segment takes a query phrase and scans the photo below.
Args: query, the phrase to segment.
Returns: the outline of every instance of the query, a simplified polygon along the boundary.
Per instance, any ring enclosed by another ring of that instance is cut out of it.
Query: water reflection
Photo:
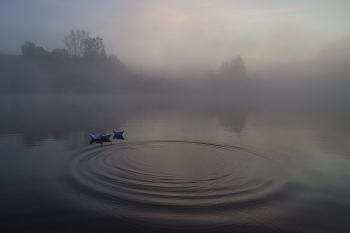
[[[202,226],[203,220],[189,217],[187,213],[191,212],[195,217],[208,212],[207,220],[215,222],[222,214],[235,215],[239,216],[241,213],[237,209],[266,208],[277,201],[286,198],[281,189],[286,181],[286,172],[284,167],[259,152],[249,150],[235,146],[189,141],[146,141],[110,145],[105,148],[100,147],[77,154],[71,163],[70,174],[71,178],[67,188],[59,192],[70,193],[69,197],[76,196],[72,201],[87,206],[89,202],[93,210],[97,206],[102,207],[105,213],[120,217],[129,217],[130,213],[140,219],[147,219],[154,221],[161,219],[168,221],[176,220],[197,222]],[[123,212],[115,212],[119,209],[123,209]],[[138,212],[132,211],[136,207]]]
[[[89,144],[97,143],[101,144],[102,147],[102,144],[106,142],[111,142],[111,143],[113,142],[109,139],[91,139],[91,140]],[[124,137],[121,135],[115,135],[114,134],[113,139],[124,140]]]
[[[102,147],[102,143],[105,142],[113,142],[109,139],[91,139],[90,144],[97,143],[101,144]]]
[[[242,104],[237,104],[233,106],[225,106],[219,105],[217,109],[217,116],[221,125],[229,130],[234,132],[239,135],[243,130],[245,125],[248,112],[247,108],[249,107]]]
[[[108,97],[100,98],[84,97],[33,97],[29,98],[11,97],[3,97],[6,101],[1,101],[0,106],[4,110],[2,113],[2,123],[0,127],[0,134],[22,134],[23,145],[29,148],[32,147],[48,138],[52,138],[55,140],[63,140],[68,138],[70,133],[84,132],[87,136],[89,132],[111,132],[113,128],[119,128],[131,118],[148,114],[161,115],[167,112],[187,112],[186,114],[192,115],[204,116],[209,119],[213,119],[217,118],[223,127],[238,134],[242,132],[244,128],[248,105],[227,102],[222,103],[213,101],[185,101],[173,99],[166,100],[154,99],[148,99],[144,100],[128,98],[121,99]]]
[[[122,128],[129,120],[139,116],[162,116],[169,119],[169,114],[174,116],[181,113],[183,117],[197,119],[217,120],[223,128],[240,135],[244,132],[248,116],[259,120],[259,124],[270,125],[274,127],[291,127],[303,129],[315,129],[320,139],[326,142],[321,145],[333,151],[339,148],[347,148],[347,152],[350,152],[348,140],[350,133],[350,126],[349,122],[350,112],[343,105],[321,106],[292,103],[288,105],[271,102],[251,100],[203,99],[178,99],[174,98],[164,99],[144,98],[140,99],[130,98],[100,97],[1,97],[0,105],[1,113],[0,135],[17,134],[22,134],[22,145],[28,148],[34,147],[47,139],[66,140],[72,133],[78,134],[82,143],[89,144],[88,134],[92,132],[100,132],[113,133],[112,129]]]
[[[141,232],[146,229],[152,232],[313,232],[349,232],[346,217],[350,215],[349,195],[350,137],[349,110],[343,106],[319,106],[294,103],[287,105],[261,101],[226,99],[172,99],[93,97],[46,97],[16,98],[2,97],[0,133],[2,149],[2,162],[0,166],[0,196],[5,206],[0,211],[6,226],[13,231],[24,232],[30,229],[37,232],[74,232],[79,228],[86,232],[115,231]],[[112,133],[113,129],[125,129],[125,138],[116,135],[109,141],[90,141],[89,134],[97,132]]]
[[[113,138],[114,139],[124,140],[124,137],[121,135],[114,135]]]

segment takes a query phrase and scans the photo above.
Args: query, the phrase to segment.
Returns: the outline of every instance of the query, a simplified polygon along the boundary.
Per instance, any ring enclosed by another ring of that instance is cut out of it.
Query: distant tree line
[[[120,64],[120,60],[115,56],[112,55],[108,57],[105,51],[104,47],[104,43],[102,38],[98,37],[91,38],[88,32],[81,30],[72,30],[69,35],[64,37],[63,41],[66,47],[67,48],[57,48],[50,52],[46,50],[41,46],[37,46],[32,42],[27,41],[22,44],[21,49],[22,53],[24,57],[29,58],[50,59],[56,61],[61,61],[71,59],[76,60],[83,59],[86,61],[95,62],[110,62]]]
[[[27,41],[23,43],[21,47],[22,53],[25,58],[35,58],[46,59],[61,60],[65,60],[69,59],[69,55],[67,50],[65,49],[57,48],[50,52],[46,50],[41,46],[37,46],[32,42]]]
[[[224,61],[218,69],[217,71],[208,71],[203,74],[202,81],[203,88],[212,93],[220,95],[222,94],[226,95],[227,94],[240,94],[247,91],[248,81],[246,67],[245,62],[241,56],[237,56],[236,58]]]
[[[63,41],[67,49],[70,56],[75,56],[80,57],[83,55],[84,43],[89,37],[89,33],[82,30],[76,30],[75,32],[73,29],[69,35],[64,37]]]
[[[64,37],[63,40],[66,48],[56,48],[50,52],[32,42],[28,41],[24,42],[21,46],[22,56],[16,55],[0,54],[0,94],[112,94],[125,92],[131,89],[134,85],[131,71],[115,56],[107,56],[104,47],[103,39],[99,37],[91,38],[88,32],[80,30],[72,30],[69,35]]]
[[[185,94],[231,94],[242,93],[246,88],[247,81],[246,66],[244,61],[241,56],[223,62],[216,72],[212,71],[206,73],[202,79],[192,79],[188,77],[181,79],[168,79],[164,77],[150,77],[146,75],[133,73],[130,69],[126,68],[117,57],[112,55],[107,56],[103,40],[101,37],[90,37],[89,32],[82,30],[73,30],[66,36],[64,36],[63,41],[65,48],[55,48],[50,52],[46,50],[41,46],[37,46],[32,42],[26,41],[21,46],[22,56],[5,56],[0,54],[0,64],[0,76],[4,77],[0,82],[0,94],[111,94],[168,94],[172,95]]]
[[[218,74],[221,77],[225,79],[232,79],[243,83],[246,78],[246,69],[245,62],[242,58],[241,56],[238,56],[234,59],[233,59],[223,62],[219,69]]]

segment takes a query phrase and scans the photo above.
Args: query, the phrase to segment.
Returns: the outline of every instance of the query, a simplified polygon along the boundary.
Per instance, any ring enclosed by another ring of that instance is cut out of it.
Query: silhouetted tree
[[[64,37],[63,41],[68,51],[70,56],[75,56],[80,57],[83,55],[84,47],[84,41],[89,38],[89,32],[87,32],[83,30],[75,30],[77,31],[72,30],[69,35]]]
[[[102,62],[108,62],[109,60],[107,55],[103,47],[102,50],[101,50],[99,55],[101,63]]]
[[[236,58],[224,62],[220,67],[218,73],[218,79],[212,83],[212,90],[217,94],[236,94],[244,92],[246,89],[247,80],[246,79],[246,67],[244,62],[241,56],[237,56]]]
[[[42,46],[39,46],[35,47],[35,57],[41,58],[42,59],[46,59],[50,58],[50,52],[46,51]]]
[[[84,48],[83,57],[91,61],[97,61],[100,57],[101,53],[104,53],[105,56],[107,54],[105,54],[104,50],[104,46],[103,39],[99,37],[94,37],[96,38],[89,38],[85,39],[83,44]]]
[[[234,59],[229,60],[231,61],[226,61],[220,66],[219,71],[219,75],[224,78],[227,79],[240,80],[244,80],[246,77],[246,68],[245,63],[242,58],[241,56],[238,56]]]
[[[207,71],[203,73],[202,77],[205,79],[213,79],[217,76],[216,75],[214,71]]]
[[[120,59],[119,60],[116,56],[112,55],[108,57],[108,58],[112,64],[119,65],[121,64]]]
[[[53,60],[59,61],[64,60],[68,60],[69,58],[69,54],[67,50],[65,49],[58,48],[54,49],[51,53],[51,56]]]
[[[35,57],[36,53],[36,48],[34,43],[32,42],[27,41],[23,43],[21,47],[22,52],[23,56],[28,57]]]

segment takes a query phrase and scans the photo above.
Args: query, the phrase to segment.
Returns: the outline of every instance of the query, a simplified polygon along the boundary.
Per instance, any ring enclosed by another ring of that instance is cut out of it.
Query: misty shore
[[[147,96],[153,97],[182,98],[235,99],[235,100],[275,102],[300,102],[300,104],[311,102],[315,104],[335,104],[349,101],[348,89],[350,85],[347,77],[337,76],[333,77],[309,78],[295,80],[291,79],[262,79],[258,77],[247,77],[242,81],[220,77],[214,74],[196,78],[184,77],[180,79],[173,79],[165,77],[152,77],[135,73],[128,69],[121,63],[92,63],[80,59],[58,60],[33,58],[29,59],[20,55],[10,55],[0,54],[0,95],[4,96],[21,95],[40,95],[57,96],[61,95],[88,96],[113,96],[128,97],[132,96],[143,98]]]

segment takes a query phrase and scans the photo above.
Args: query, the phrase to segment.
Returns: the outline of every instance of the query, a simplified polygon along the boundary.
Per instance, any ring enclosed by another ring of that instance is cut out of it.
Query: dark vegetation
[[[69,35],[63,38],[65,48],[56,48],[50,52],[32,42],[26,41],[21,45],[22,55],[0,54],[0,95],[82,95],[170,95],[201,96],[261,96],[277,96],[299,98],[311,97],[319,100],[323,98],[328,101],[330,99],[349,98],[348,91],[349,84],[347,73],[338,77],[333,73],[325,74],[324,78],[314,77],[299,77],[285,78],[286,74],[276,75],[281,76],[271,80],[247,76],[245,61],[240,56],[225,62],[215,71],[203,72],[202,78],[194,78],[186,77],[175,79],[164,77],[153,77],[135,73],[129,69],[114,55],[107,55],[102,37],[90,37],[88,32],[80,30],[72,30]]]
[[[132,74],[120,61],[116,56],[107,56],[104,50],[103,40],[99,37],[95,38],[90,38],[86,32],[77,30],[78,31],[72,31],[70,35],[63,39],[67,48],[57,48],[50,52],[39,46],[31,42],[24,42],[21,47],[22,55],[0,55],[0,73],[1,79],[0,92],[3,94],[89,94],[110,93],[123,90],[123,86],[127,85],[129,81],[127,78]]]
[[[88,32],[80,30],[72,30],[69,35],[64,37],[65,48],[56,48],[50,52],[46,50],[41,46],[37,46],[32,42],[26,41],[21,45],[22,55],[16,55],[0,54],[0,94],[4,95],[19,94],[25,95],[38,94],[67,94],[84,95],[88,94],[97,95],[104,94],[108,95],[145,94],[160,95],[171,94],[169,95],[187,94],[194,95],[212,93],[227,93],[238,92],[244,85],[246,74],[246,68],[243,59],[239,56],[233,60],[224,62],[217,73],[207,71],[201,81],[188,78],[174,80],[163,77],[151,77],[134,73],[129,69],[114,55],[107,56],[104,46],[103,39],[99,37],[90,37]]]

